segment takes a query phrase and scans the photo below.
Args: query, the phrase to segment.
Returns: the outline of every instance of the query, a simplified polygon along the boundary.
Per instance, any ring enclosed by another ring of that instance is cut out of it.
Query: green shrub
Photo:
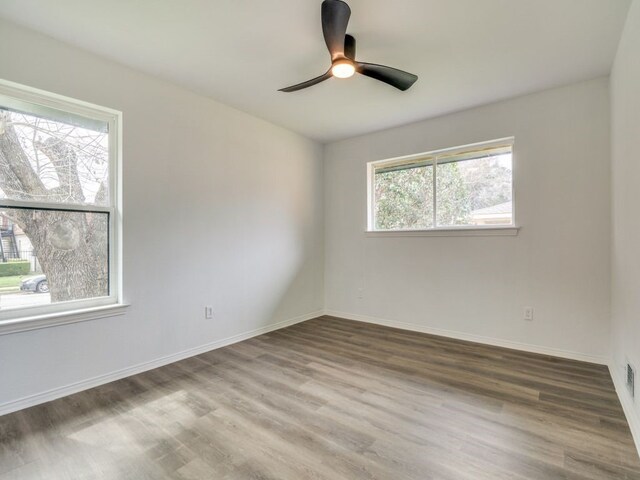
[[[29,274],[31,265],[29,261],[14,261],[6,263],[0,263],[0,277],[8,276],[25,275]]]

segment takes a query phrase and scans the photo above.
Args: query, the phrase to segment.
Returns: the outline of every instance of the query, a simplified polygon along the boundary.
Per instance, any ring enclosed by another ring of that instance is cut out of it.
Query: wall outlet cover
[[[524,310],[524,320],[531,321],[533,320],[533,307],[525,307]]]

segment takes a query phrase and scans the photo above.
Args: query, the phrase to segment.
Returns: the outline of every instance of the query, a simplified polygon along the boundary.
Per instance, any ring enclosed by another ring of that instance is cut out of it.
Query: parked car
[[[46,277],[44,274],[40,274],[23,279],[20,286],[20,291],[25,291],[37,293],[48,293],[49,289]]]

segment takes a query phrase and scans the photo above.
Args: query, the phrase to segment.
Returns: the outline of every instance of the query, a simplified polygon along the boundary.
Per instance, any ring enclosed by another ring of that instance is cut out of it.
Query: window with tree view
[[[109,304],[117,302],[114,270],[116,214],[116,149],[117,114],[105,109],[13,87],[0,86],[0,318],[23,312],[35,314]]]
[[[439,151],[402,159],[369,163],[370,187],[369,210],[369,230],[380,231],[424,230],[458,228],[487,228],[513,225],[512,151],[513,138],[489,143]]]

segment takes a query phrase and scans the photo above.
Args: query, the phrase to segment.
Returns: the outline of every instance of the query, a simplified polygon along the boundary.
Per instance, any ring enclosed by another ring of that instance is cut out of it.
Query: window
[[[407,231],[461,229],[482,229],[514,226],[512,158],[513,138],[439,151],[403,158],[368,163],[369,187],[369,231]]]
[[[120,114],[114,111],[9,83],[2,82],[0,89],[0,321],[72,311],[114,304],[120,302],[119,285],[119,208],[118,175]]]

